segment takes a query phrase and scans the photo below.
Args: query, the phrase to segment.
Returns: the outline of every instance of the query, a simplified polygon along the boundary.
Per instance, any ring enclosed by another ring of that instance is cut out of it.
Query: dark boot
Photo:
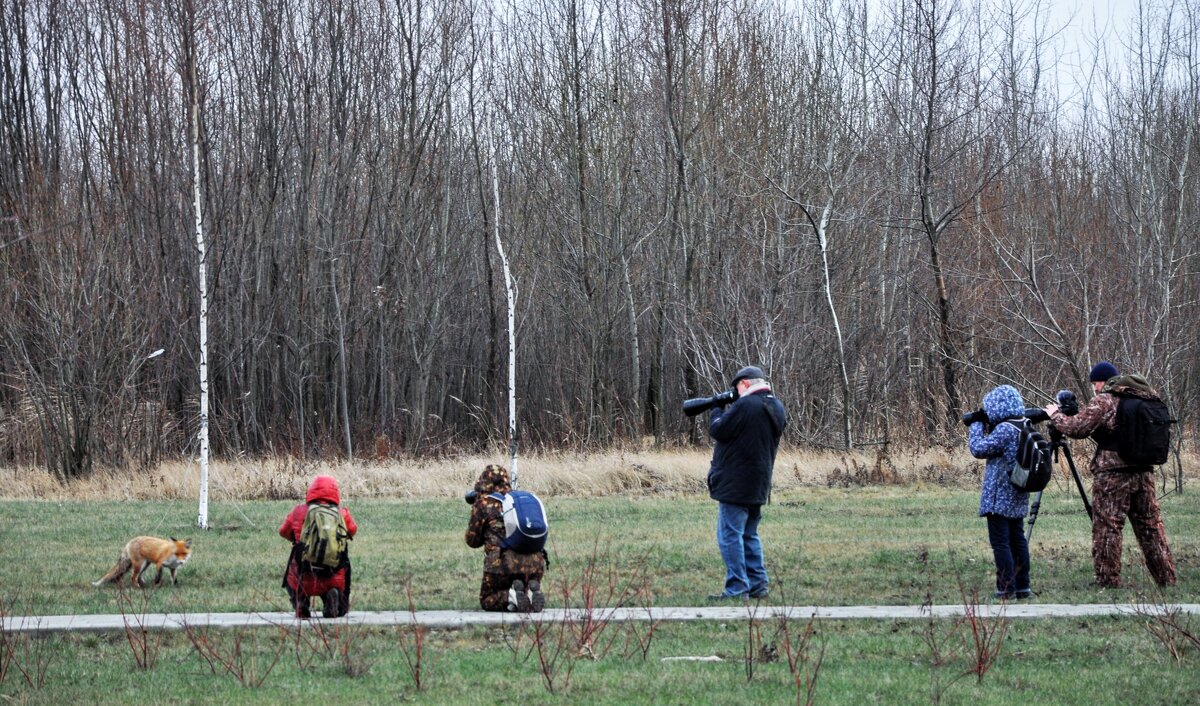
[[[299,619],[311,619],[310,604],[310,599],[306,596],[297,595],[294,602],[295,608],[295,617]]]
[[[541,612],[545,604],[545,597],[540,588],[540,581],[535,579],[529,582],[528,586],[531,612]]]
[[[336,588],[331,588],[323,595],[323,609],[322,614],[324,618],[332,618],[339,617],[341,600],[340,591]]]
[[[513,581],[511,589],[512,593],[512,597],[510,600],[510,604],[516,603],[509,610],[522,613],[527,613],[531,611],[531,606],[530,597],[522,580],[518,579]]]

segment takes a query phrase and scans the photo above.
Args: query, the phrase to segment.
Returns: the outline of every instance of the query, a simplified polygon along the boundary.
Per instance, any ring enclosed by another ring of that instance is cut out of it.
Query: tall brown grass
[[[220,460],[210,464],[210,493],[214,499],[294,499],[302,496],[314,475],[327,474],[337,477],[344,497],[349,499],[378,498],[428,499],[460,496],[471,487],[480,470],[488,463],[509,464],[501,453],[494,456],[472,455],[433,459],[389,459],[347,462],[336,460],[303,460],[292,457]],[[590,454],[551,453],[518,457],[518,480],[521,487],[552,496],[597,496],[620,494],[705,493],[711,450],[687,449],[620,451]],[[963,450],[932,449],[884,455],[876,451],[843,452],[784,449],[777,458],[773,487],[776,492],[799,487],[842,487],[889,484],[927,484],[954,487],[974,487],[982,476],[983,464]],[[172,461],[144,471],[102,469],[85,478],[63,483],[45,469],[33,467],[0,467],[0,498],[71,500],[164,500],[196,498],[200,470],[196,462]],[[1185,458],[1186,475],[1196,478],[1200,459]],[[1076,458],[1082,474],[1086,457]]]

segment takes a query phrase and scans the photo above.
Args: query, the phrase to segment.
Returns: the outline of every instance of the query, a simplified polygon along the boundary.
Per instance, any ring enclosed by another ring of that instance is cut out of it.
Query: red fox
[[[148,536],[139,536],[129,541],[122,550],[116,565],[105,575],[93,583],[94,587],[109,582],[118,582],[123,575],[132,568],[131,585],[145,586],[141,574],[153,563],[158,570],[154,585],[161,583],[164,568],[169,569],[172,585],[176,584],[176,569],[188,561],[191,554],[191,540],[164,539]]]

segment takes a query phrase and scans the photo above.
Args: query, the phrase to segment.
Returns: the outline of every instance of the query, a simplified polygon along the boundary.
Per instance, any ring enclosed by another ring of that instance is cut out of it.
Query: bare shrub
[[[743,653],[743,660],[747,684],[753,679],[756,662],[769,662],[777,659],[777,649],[774,644],[764,645],[762,638],[762,626],[761,621],[757,616],[760,605],[756,602],[751,602],[746,605],[750,616],[747,622],[747,630]]]
[[[576,643],[577,654],[596,660],[604,658],[620,635],[616,633],[606,634],[616,611],[625,606],[637,596],[646,594],[651,578],[648,555],[641,556],[627,574],[623,572],[619,562],[607,549],[600,550],[597,539],[584,565],[579,578],[562,584],[563,606],[567,611],[576,610],[578,617],[566,620]]]
[[[15,606],[20,605],[20,600],[0,597],[0,684],[4,681],[13,666],[30,689],[44,688],[50,667],[56,656],[51,643],[53,639],[52,635],[14,629],[10,622]]]
[[[638,606],[645,614],[645,621],[629,620],[626,624],[626,639],[622,657],[626,658],[639,653],[644,662],[647,658],[657,631],[663,622],[661,618],[655,616],[653,608],[653,580],[657,572],[643,561],[639,581],[635,582],[636,587],[629,602]]]
[[[966,589],[960,575],[957,579],[964,613],[952,619],[940,619],[933,615],[933,578],[927,548],[922,546],[917,557],[921,571],[926,576],[927,588],[923,606],[928,615],[923,631],[923,638],[929,652],[931,702],[939,703],[947,690],[964,677],[974,676],[980,684],[984,676],[998,661],[1009,624],[1003,605],[997,615],[991,618],[981,615],[978,591]],[[962,671],[945,675],[945,668],[964,659],[967,665]]]
[[[364,625],[343,620],[328,621],[312,620],[286,627],[299,670],[307,671],[319,660],[336,660],[345,674],[353,678],[368,674],[374,663],[359,649],[368,630]]]
[[[427,634],[427,628],[417,622],[417,611],[411,585],[411,578],[405,582],[405,590],[410,618],[410,626],[399,630],[399,640],[401,652],[405,660],[410,675],[417,690],[422,691],[426,686],[426,655],[425,651]]]
[[[1191,616],[1184,614],[1179,607],[1168,603],[1160,590],[1156,590],[1151,593],[1139,596],[1133,605],[1134,612],[1150,635],[1165,649],[1177,665],[1183,663],[1187,649],[1200,649],[1200,631],[1193,627]]]
[[[779,615],[776,637],[777,643],[782,644],[789,671],[792,677],[796,692],[796,703],[811,706],[815,701],[817,683],[824,656],[824,643],[814,656],[812,648],[812,642],[815,635],[815,615],[810,617],[796,635],[793,626],[793,621],[788,614]]]
[[[874,460],[847,453],[841,455],[841,463],[826,474],[826,487],[841,487],[879,485],[889,485],[902,483],[903,479],[894,462],[884,449],[881,447],[876,450]]]
[[[185,619],[182,624],[185,633],[194,650],[204,661],[214,675],[225,674],[233,678],[242,686],[248,688],[259,688],[279,662],[284,652],[293,641],[289,627],[280,625],[271,634],[265,656],[260,656],[260,646],[264,641],[259,638],[263,631],[256,628],[244,629],[215,629],[190,623]]]
[[[16,636],[9,623],[10,612],[7,600],[0,595],[0,684],[3,684],[6,678],[16,650]]]
[[[118,585],[117,603],[123,622],[124,634],[138,669],[145,671],[153,669],[157,662],[159,651],[163,637],[163,631],[154,631],[153,636],[146,626],[146,621],[151,593],[146,591],[134,591],[122,585]]]
[[[537,616],[528,621],[527,628],[531,644],[528,653],[536,655],[538,668],[544,688],[551,694],[557,694],[568,688],[575,665],[580,655],[571,620],[565,617],[562,621],[545,620],[544,614],[533,614]]]
[[[973,674],[976,678],[976,683],[982,683],[983,677],[997,662],[1010,624],[1005,614],[1003,605],[997,616],[989,618],[980,615],[979,608],[980,603],[977,590],[966,591],[960,577],[959,585],[964,614],[960,619],[967,627],[966,632],[970,639],[967,645],[967,654],[969,659],[968,674]]]

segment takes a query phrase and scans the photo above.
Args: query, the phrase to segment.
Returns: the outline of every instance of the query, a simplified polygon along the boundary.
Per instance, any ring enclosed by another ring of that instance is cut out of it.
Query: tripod
[[[1049,429],[1050,441],[1054,460],[1057,465],[1060,449],[1067,463],[1085,508],[1090,520],[1093,516],[1093,510],[1085,490],[1080,476],[1074,463],[1069,444],[1065,440],[1064,435],[1051,425]],[[1034,525],[1039,513],[1042,495],[1042,491],[1038,491],[1034,496],[1030,509],[1027,533],[1027,542],[1031,539]]]

